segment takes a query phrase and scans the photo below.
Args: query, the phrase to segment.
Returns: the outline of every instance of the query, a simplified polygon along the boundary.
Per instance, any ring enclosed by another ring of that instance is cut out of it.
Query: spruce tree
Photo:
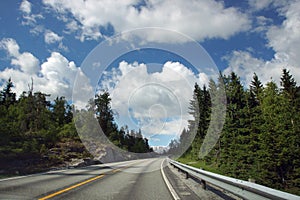
[[[6,106],[7,109],[8,107],[16,102],[16,95],[13,91],[12,93],[12,89],[14,86],[13,81],[12,83],[11,78],[9,78],[6,84],[6,85],[0,93],[0,105],[2,105]]]
[[[96,115],[100,126],[104,134],[108,137],[110,137],[110,135],[117,131],[117,128],[115,123],[114,122],[114,118],[110,103],[111,103],[111,99],[109,93],[106,91],[105,91],[101,94],[97,94],[95,97]]]

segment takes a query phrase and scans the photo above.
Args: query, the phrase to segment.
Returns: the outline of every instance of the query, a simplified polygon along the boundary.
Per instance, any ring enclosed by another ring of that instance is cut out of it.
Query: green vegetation
[[[43,171],[52,167],[62,165],[64,161],[68,161],[72,158],[82,158],[90,155],[81,143],[77,135],[75,127],[72,118],[71,106],[67,102],[64,97],[58,97],[52,102],[46,101],[49,95],[39,92],[33,93],[32,84],[28,92],[23,92],[19,99],[16,99],[16,94],[12,92],[13,84],[10,78],[0,95],[0,135],[1,139],[0,156],[1,160],[0,165],[1,172],[5,174],[23,174]]]
[[[188,135],[192,126],[198,126],[196,137],[191,146],[179,160],[192,165],[229,176],[245,180],[252,178],[258,183],[270,187],[298,194],[300,189],[300,88],[296,83],[288,70],[284,69],[282,74],[280,88],[272,81],[263,86],[255,73],[249,89],[245,89],[242,85],[238,76],[234,73],[228,76],[220,75],[219,83],[217,85],[214,81],[210,80],[208,91],[212,96],[220,86],[218,85],[224,83],[227,101],[227,108],[225,122],[223,129],[217,144],[209,154],[203,158],[198,157],[202,143],[207,132],[210,119],[211,105],[206,95],[208,93],[205,87],[201,88],[196,84],[193,97],[190,108],[195,120],[189,122],[190,126],[188,130],[184,130],[184,135]],[[179,145],[173,145],[176,149]],[[198,105],[194,106],[197,101]],[[178,143],[180,144],[182,139]]]
[[[180,157],[182,158],[178,158],[177,161],[194,167],[208,171],[215,173],[222,174],[222,170],[221,172],[216,165],[210,164],[209,164],[203,160],[199,160],[195,161],[194,159],[187,157]]]
[[[73,159],[92,157],[81,142],[76,130],[73,120],[72,107],[64,97],[58,97],[52,102],[46,100],[50,95],[39,92],[33,92],[33,83],[27,92],[23,92],[21,96],[17,99],[15,93],[11,91],[14,86],[10,78],[0,94],[0,160],[0,174],[8,175],[9,174],[24,174],[44,171],[52,167],[58,167]],[[103,93],[95,96],[95,105],[88,108],[95,111],[98,120],[106,136],[115,144],[124,149],[134,152],[150,152],[153,150],[149,147],[147,139],[143,138],[140,131],[136,132],[132,131],[130,132],[125,128],[118,129],[114,121],[113,113],[110,107],[110,98],[108,92]]]
[[[148,143],[148,139],[142,136],[141,130],[136,131],[132,130],[129,131],[128,127],[126,126],[119,129],[114,121],[114,115],[112,110],[110,106],[111,100],[109,93],[105,91],[95,96],[95,105],[90,105],[88,109],[95,110],[96,116],[102,130],[106,136],[112,143],[121,148],[128,151],[138,153],[145,153],[154,151],[150,147]]]

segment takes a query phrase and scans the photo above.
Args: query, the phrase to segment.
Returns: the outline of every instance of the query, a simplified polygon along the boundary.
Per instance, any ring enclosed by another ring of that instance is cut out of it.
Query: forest
[[[272,80],[264,86],[255,73],[253,79],[248,88],[243,86],[239,77],[233,72],[227,76],[221,74],[217,83],[211,79],[208,86],[201,87],[195,83],[193,98],[190,103],[190,111],[194,119],[189,122],[189,128],[183,130],[180,139],[171,141],[170,146],[170,153],[175,152],[191,133],[191,127],[196,126],[196,135],[190,147],[178,160],[212,171],[228,176],[244,180],[252,180],[259,184],[293,193],[299,194],[300,188],[300,89],[293,77],[287,69],[283,69],[280,83],[280,87]],[[203,158],[199,157],[201,146],[207,133],[211,117],[212,100],[210,94],[214,94],[223,85],[225,89],[227,107],[225,121],[223,128],[217,143],[207,156]]]
[[[18,99],[13,91],[14,85],[10,77],[0,94],[0,160],[0,174],[25,174],[48,170],[53,167],[64,166],[66,162],[73,160],[71,159],[88,158],[94,157],[85,149],[76,130],[73,118],[74,107],[68,103],[65,97],[56,97],[53,102],[46,99],[51,95],[40,92],[33,92],[33,82],[31,85],[28,92],[23,92]],[[129,131],[127,127],[118,128],[114,120],[114,115],[110,106],[110,98],[108,92],[103,91],[102,93],[95,96],[94,105],[88,105],[88,109],[94,112],[98,121],[104,132],[110,141],[122,149],[138,153],[152,152],[147,139],[142,137],[141,131]],[[77,110],[74,112],[82,112]]]
[[[239,77],[233,72],[227,76],[221,74],[217,82],[211,80],[207,86],[200,87],[197,83],[194,87],[193,96],[190,102],[190,114],[194,117],[189,122],[189,126],[183,131],[179,139],[171,141],[169,154],[174,152],[190,139],[191,131],[196,130],[195,137],[188,149],[184,153],[179,160],[186,163],[194,163],[195,166],[236,178],[246,180],[252,179],[259,184],[293,193],[299,194],[300,186],[300,88],[288,70],[283,69],[279,86],[273,80],[263,85],[255,73],[251,84],[247,87],[243,86]],[[74,108],[64,97],[56,97],[53,102],[46,99],[51,95],[40,92],[33,92],[33,84],[29,87],[29,91],[23,92],[18,99],[13,91],[14,85],[10,78],[0,93],[0,174],[27,174],[45,170],[62,165],[67,161],[77,158],[87,158],[92,156],[85,148],[78,135],[74,123],[73,116]],[[104,133],[111,142],[122,149],[139,153],[152,152],[147,139],[142,137],[141,130],[131,131],[126,127],[118,127],[114,119],[114,114],[111,107],[111,99],[108,92],[104,91],[95,96],[94,103],[87,105],[87,109],[93,111]],[[199,157],[201,146],[207,134],[212,115],[212,109],[220,109],[211,107],[216,104],[214,94],[223,87],[225,88],[226,114],[223,128],[217,143],[205,158]]]

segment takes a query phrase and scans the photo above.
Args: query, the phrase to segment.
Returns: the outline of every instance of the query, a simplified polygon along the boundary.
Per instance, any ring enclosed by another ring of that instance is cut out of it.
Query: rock
[[[66,163],[67,167],[70,168],[75,168],[87,166],[91,165],[100,164],[102,163],[98,160],[90,158],[78,159],[74,158],[72,159],[71,160],[71,161]]]

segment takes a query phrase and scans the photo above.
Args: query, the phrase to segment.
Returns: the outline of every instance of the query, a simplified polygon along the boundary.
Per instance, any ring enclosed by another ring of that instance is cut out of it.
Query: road
[[[152,158],[150,159],[145,159],[89,166],[85,168],[79,168],[50,172],[28,176],[0,180],[0,199],[38,199],[42,200],[51,199],[118,199],[140,199],[144,200],[163,199],[173,199],[177,197],[181,199],[198,199],[191,191],[185,192],[189,194],[188,196],[180,196],[183,192],[177,194],[172,185],[168,180],[172,180],[171,173],[164,174],[165,158]]]

